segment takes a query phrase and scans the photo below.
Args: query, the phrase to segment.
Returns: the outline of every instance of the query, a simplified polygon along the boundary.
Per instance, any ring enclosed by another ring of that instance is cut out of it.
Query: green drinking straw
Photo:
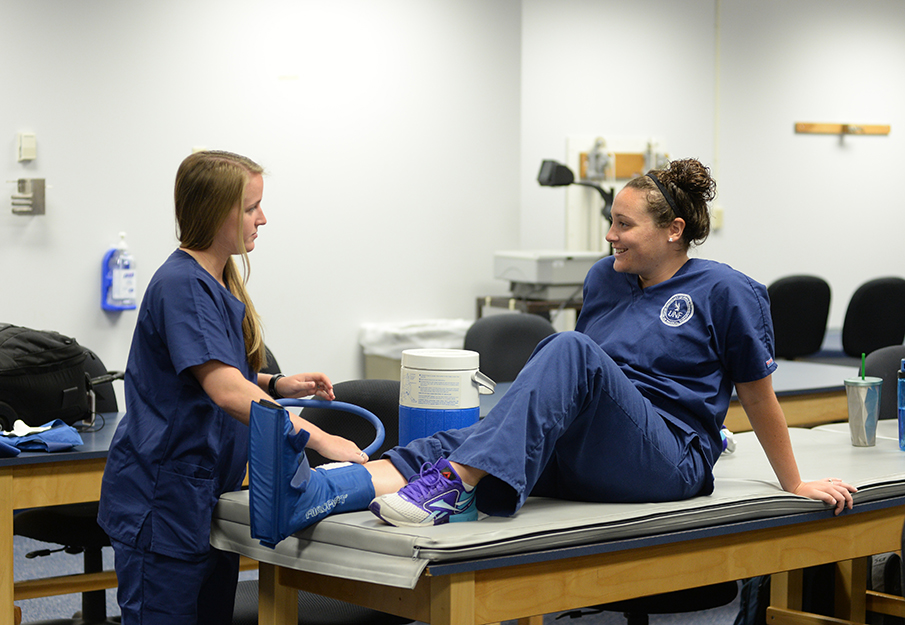
[[[865,378],[865,358],[866,354],[862,352],[861,361],[861,379],[864,380]]]

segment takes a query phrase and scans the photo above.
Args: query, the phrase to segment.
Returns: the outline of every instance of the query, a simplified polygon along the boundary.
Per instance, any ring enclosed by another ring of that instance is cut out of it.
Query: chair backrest
[[[261,369],[261,373],[276,374],[281,372],[279,365],[275,357],[269,347],[265,344],[266,359],[265,366]]]
[[[464,340],[464,349],[478,352],[480,356],[480,371],[496,382],[510,382],[514,380],[529,358],[540,341],[557,332],[549,321],[538,315],[519,313],[504,313],[478,318],[467,331]]]
[[[855,291],[848,305],[843,323],[842,338],[843,350],[848,356],[859,357],[863,353],[868,354],[880,348],[893,345],[901,345],[905,339],[905,279],[898,277],[875,278],[864,283]]]
[[[371,412],[381,420],[385,429],[384,443],[370,458],[377,459],[384,452],[398,445],[399,432],[398,425],[400,384],[398,380],[364,379],[340,382],[333,385],[336,400],[359,406]],[[366,420],[354,415],[321,408],[306,407],[301,412],[301,416],[329,433],[343,437],[353,441],[362,449],[374,440],[374,428]],[[311,449],[306,451],[310,465],[316,466],[330,461]]]
[[[865,360],[865,375],[879,377],[882,381],[879,419],[892,419],[897,418],[897,372],[900,367],[901,361],[905,356],[905,345],[896,345],[881,348],[869,353]]]
[[[768,289],[775,339],[775,357],[791,359],[816,353],[820,350],[825,336],[830,305],[831,293],[829,284],[820,277],[808,275],[794,275],[781,278],[771,284]]]

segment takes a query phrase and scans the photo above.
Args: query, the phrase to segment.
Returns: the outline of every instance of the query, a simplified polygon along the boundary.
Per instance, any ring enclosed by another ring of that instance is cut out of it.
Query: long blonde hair
[[[177,172],[174,196],[178,238],[182,247],[194,250],[205,250],[211,246],[217,233],[232,211],[241,210],[247,183],[252,175],[263,174],[263,168],[247,157],[223,151],[196,152],[183,160]],[[265,365],[266,353],[261,322],[246,288],[246,283],[251,270],[242,235],[243,221],[239,218],[237,237],[242,254],[243,272],[240,273],[232,257],[228,259],[222,277],[229,291],[246,306],[242,326],[247,360],[255,372]]]

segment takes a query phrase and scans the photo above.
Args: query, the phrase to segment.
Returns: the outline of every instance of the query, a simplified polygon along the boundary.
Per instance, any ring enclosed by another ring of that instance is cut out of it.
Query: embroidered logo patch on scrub
[[[681,326],[692,318],[694,313],[694,307],[693,302],[690,296],[686,294],[676,294],[670,298],[661,310],[660,315],[661,321],[668,326],[675,327]]]

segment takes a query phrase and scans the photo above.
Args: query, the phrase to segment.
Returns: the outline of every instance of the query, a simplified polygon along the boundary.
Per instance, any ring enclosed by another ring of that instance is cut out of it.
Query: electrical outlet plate
[[[714,205],[711,209],[711,227],[713,231],[718,231],[722,229],[724,224],[724,210],[722,206],[718,205]]]

